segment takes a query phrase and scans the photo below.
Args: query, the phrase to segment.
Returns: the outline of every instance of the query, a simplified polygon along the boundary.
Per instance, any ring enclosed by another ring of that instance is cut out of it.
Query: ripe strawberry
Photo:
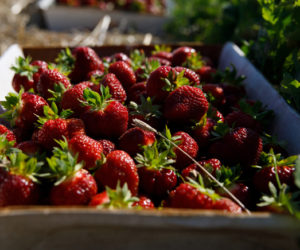
[[[115,74],[118,79],[121,83],[125,90],[127,90],[133,85],[136,83],[136,78],[135,74],[133,70],[126,62],[122,61],[118,61],[113,63],[109,66],[109,73],[111,73]]]
[[[171,62],[170,61],[159,57],[153,56],[152,56],[147,59],[150,61],[154,60],[159,62],[159,65],[164,66],[171,66]]]
[[[123,208],[128,209],[134,208],[138,206],[140,202],[140,198],[133,196],[128,188],[127,183],[126,183],[121,187],[120,188],[120,183],[118,183],[116,189],[112,189],[106,186],[106,190],[94,196],[89,204],[89,206],[97,206],[102,208],[117,209]],[[148,203],[146,202],[145,206]],[[140,203],[143,204],[143,202]]]
[[[105,163],[97,170],[95,174],[95,178],[99,186],[107,186],[111,188],[116,188],[118,181],[122,185],[127,182],[128,187],[132,194],[132,195],[136,195],[138,191],[139,179],[136,166],[133,160],[126,152],[119,150],[115,150],[107,155]]]
[[[194,49],[190,47],[184,46],[176,49],[172,52],[172,65],[175,66],[182,66],[185,61],[186,63],[187,58],[193,54],[196,53],[195,49]]]
[[[104,74],[105,73],[101,70],[92,70],[94,71],[90,71],[87,75],[88,82],[89,81],[95,82],[92,80],[96,79],[96,80],[100,78],[101,79]]]
[[[160,51],[152,53],[153,58],[154,57],[159,58],[166,60],[170,62],[172,61],[172,56],[173,56],[171,52],[163,51]]]
[[[82,166],[86,169],[91,169],[95,167],[98,160],[101,160],[102,156],[103,148],[101,143],[85,135],[75,135],[68,143],[68,147],[69,149],[72,153],[74,155],[78,154],[78,162],[84,162],[84,166]]]
[[[210,83],[214,82],[213,81],[213,75],[217,72],[216,69],[210,66],[203,66],[195,72],[199,75],[201,82]]]
[[[174,190],[170,192],[167,202],[167,206],[173,208],[178,208],[199,209],[211,209],[212,207],[213,201],[211,197],[200,189],[200,190],[190,184],[186,183],[182,183]]]
[[[87,205],[90,201],[93,196],[97,194],[97,185],[95,180],[91,174],[86,170],[82,168],[82,163],[77,163],[77,159],[69,152],[64,148],[61,149],[57,147],[53,151],[53,156],[47,159],[48,164],[53,173],[51,177],[54,177],[56,181],[50,191],[50,200],[51,204],[56,205]]]
[[[112,142],[108,140],[102,139],[103,140],[99,140],[99,143],[102,145],[103,149],[103,154],[106,156],[113,151],[116,150],[115,144]]]
[[[231,131],[227,132],[223,138],[215,142],[211,145],[209,149],[210,155],[219,159],[223,162],[227,164],[236,164],[240,163],[244,167],[246,167],[257,163],[259,158],[262,151],[262,140],[258,134],[254,131],[250,129],[241,127],[237,127]]]
[[[175,71],[179,73],[183,71],[184,71],[184,75],[183,76],[189,80],[191,86],[192,85],[198,85],[200,84],[200,80],[197,74],[192,70],[184,67],[178,66],[174,68]]]
[[[197,173],[194,172],[196,171],[201,174],[205,179],[206,175],[205,172],[204,174],[201,168],[195,164],[192,164],[182,170],[181,174],[185,181],[186,180],[187,182],[188,178],[196,179],[197,177]],[[220,169],[221,167],[221,163],[218,159],[212,158],[207,160],[198,161],[198,163],[211,173],[214,176],[216,176],[216,170]]]
[[[71,56],[69,52],[66,52],[68,60],[72,61],[71,62],[70,64],[72,71],[69,75],[70,78],[72,82],[77,83],[87,80],[89,80],[88,74],[92,71],[97,70],[104,71],[104,66],[101,60],[97,54],[92,48],[86,47],[78,47],[74,49],[73,48],[72,54]]]
[[[2,173],[1,181],[0,186],[0,206],[25,205],[32,205],[37,204],[39,196],[39,186],[35,177],[40,168],[43,163],[37,162],[36,158],[31,158],[20,151],[16,151],[8,155],[8,161],[5,165],[7,171]]]
[[[201,89],[195,87],[189,86],[182,86],[175,90],[170,93],[167,98],[164,105],[164,117],[172,121],[181,122],[187,122],[192,120],[199,121],[204,115],[208,110],[208,102],[205,97]]]
[[[33,129],[34,125],[38,118],[36,117],[43,114],[44,106],[49,106],[45,99],[37,95],[27,92],[23,93],[21,90],[19,94],[9,93],[9,95],[5,97],[6,101],[0,102],[7,111],[3,114],[1,116],[9,120],[12,126],[25,127],[29,129]]]
[[[142,146],[150,146],[154,143],[155,139],[155,134],[152,132],[146,131],[140,128],[136,127],[134,127],[124,132],[119,139],[119,148],[122,150],[126,151],[129,155],[134,156],[142,151]]]
[[[207,84],[202,85],[202,88],[203,92],[211,96],[212,97],[208,98],[213,105],[219,108],[220,107],[226,103],[226,99],[225,98],[223,89],[220,85],[216,84],[207,83]]]
[[[177,137],[179,138],[175,140],[178,142],[177,146],[187,153],[193,158],[196,158],[198,154],[198,147],[197,143],[189,134],[182,131],[181,131],[174,133],[173,137]],[[174,152],[176,155],[176,162],[174,166],[178,169],[182,169],[192,163],[192,160],[189,158],[184,154],[177,148],[176,149],[175,147]]]
[[[144,196],[139,196],[138,199],[139,197],[139,201],[134,202],[133,205],[134,207],[138,207],[144,209],[153,209],[154,207],[154,205],[152,201],[150,201],[152,200]]]
[[[89,82],[83,82],[73,86],[64,92],[62,96],[61,103],[61,108],[64,109],[71,109],[76,117],[79,117],[83,112],[87,110],[87,108],[81,104],[81,101],[84,101],[83,93],[84,89],[90,87],[90,89],[93,85],[93,83]]]
[[[234,213],[238,214],[242,212],[242,208],[237,204],[231,200],[227,198],[222,198],[213,202],[212,209],[221,210],[227,212]]]
[[[105,75],[102,81],[102,85],[109,88],[109,91],[112,96],[113,99],[122,103],[123,103],[126,101],[127,97],[126,93],[121,83],[116,76],[116,75],[110,73]],[[99,91],[96,92],[99,92],[100,90],[100,85],[99,87]]]
[[[24,154],[31,156],[37,156],[40,152],[41,154],[42,149],[40,145],[35,141],[31,141],[33,140],[29,141],[24,141],[16,145],[16,148],[20,149]]]
[[[122,53],[116,53],[112,55],[110,59],[111,59],[111,62],[115,62],[120,61],[126,62],[130,67],[131,65],[131,59],[125,54],[121,52]]]
[[[128,101],[130,102],[132,101],[138,104],[141,104],[141,97],[142,97],[146,98],[147,94],[146,87],[146,82],[139,82],[130,87],[127,93],[128,93]]]
[[[170,165],[174,163],[174,161],[168,157],[170,151],[166,150],[161,153],[156,142],[152,146],[143,146],[143,155],[139,154],[135,158],[138,163],[138,172],[140,180],[140,189],[142,193],[155,198],[162,198],[177,185],[177,177],[175,172]]]
[[[42,61],[37,61],[29,62],[32,60],[28,57],[25,59],[21,57],[18,57],[16,61],[16,66],[11,67],[15,72],[15,74],[12,81],[12,85],[15,91],[18,92],[23,88],[25,92],[31,89],[37,90],[36,89],[36,83],[38,82],[40,73],[48,67],[47,63]]]
[[[52,69],[46,69],[40,76],[39,82],[37,84],[37,90],[40,95],[46,99],[50,98],[54,95],[50,92],[55,90],[55,85],[58,85],[63,88],[67,89],[71,87],[71,84],[67,77],[61,73],[56,69],[50,70]]]
[[[11,142],[15,142],[17,141],[16,138],[15,134],[5,126],[1,124],[0,125],[0,135],[7,135],[5,136],[7,140],[7,141]]]
[[[239,127],[243,127],[252,129],[258,132],[261,131],[261,124],[250,115],[243,112],[239,110],[229,113],[225,118],[225,123],[227,123],[231,128],[232,126]]]
[[[96,92],[92,91],[89,89],[84,89],[84,96],[85,100],[84,104],[89,107],[89,110],[83,113],[81,117],[86,127],[87,133],[94,137],[100,137],[117,138],[123,134],[127,130],[128,120],[128,112],[127,108],[117,101],[109,100],[111,96],[109,93],[108,87],[101,89],[102,97]]]

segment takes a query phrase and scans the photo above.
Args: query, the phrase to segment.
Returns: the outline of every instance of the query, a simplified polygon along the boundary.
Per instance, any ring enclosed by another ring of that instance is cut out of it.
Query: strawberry
[[[82,121],[83,120],[87,130],[87,133],[95,137],[101,137],[116,138],[120,136],[127,130],[128,120],[128,109],[119,102],[111,100],[108,87],[101,89],[101,96],[96,92],[92,91],[89,89],[84,89],[84,96],[85,102],[82,103],[90,108],[85,112],[81,116]]]
[[[31,158],[20,151],[15,151],[12,153],[8,154],[8,160],[5,164],[5,167],[7,170],[1,177],[2,180],[0,184],[0,206],[23,205],[32,205],[37,204],[39,196],[39,187],[37,179],[35,177],[43,164],[39,162],[37,162],[36,158]]]
[[[101,160],[102,157],[103,147],[101,143],[85,135],[75,135],[77,136],[73,136],[71,140],[69,140],[68,145],[69,150],[71,151],[73,155],[78,155],[78,162],[84,162],[84,166],[82,166],[86,169],[91,169],[95,167],[97,161]]]
[[[255,174],[253,178],[253,182],[254,186],[258,191],[266,194],[270,193],[269,183],[271,182],[274,186],[278,188],[278,182],[279,180],[280,185],[285,184],[293,188],[294,184],[295,161],[297,158],[297,156],[291,156],[285,159],[280,159],[280,155],[274,155],[272,149],[269,154],[263,153],[261,157],[268,157],[266,162]],[[276,178],[276,175],[278,175],[278,180]],[[276,162],[273,160],[276,159]]]
[[[53,93],[51,93],[51,91],[55,91],[55,86],[57,85],[64,89],[67,89],[71,87],[71,84],[68,78],[57,70],[58,69],[48,69],[41,73],[39,81],[37,84],[37,90],[40,95],[46,99],[53,97]]]
[[[243,112],[239,110],[237,110],[228,114],[225,118],[225,123],[226,123],[231,127],[235,126],[236,127],[244,127],[252,129],[258,132],[261,131],[261,124],[250,115]]]
[[[165,51],[155,51],[157,52],[153,52],[152,55],[154,57],[163,59],[171,62],[172,60],[172,56],[173,56],[171,52]]]
[[[171,66],[171,62],[170,61],[159,57],[153,56],[152,56],[147,59],[150,61],[155,61],[159,62],[159,65],[164,66]]]
[[[190,47],[185,46],[175,49],[172,53],[172,65],[175,66],[182,66],[187,59],[189,57],[193,54],[196,53],[195,49],[194,49]]]
[[[187,182],[188,178],[196,179],[197,175],[199,173],[205,178],[205,172],[204,174],[201,168],[199,168],[196,164],[192,164],[182,170],[181,174],[185,181],[186,180]],[[214,176],[216,176],[216,170],[220,169],[221,167],[221,163],[218,159],[214,158],[213,158],[206,160],[198,161],[198,163],[206,169]],[[194,172],[197,171],[198,173],[196,173]]]
[[[183,71],[184,71],[184,73],[183,77],[187,78],[189,81],[191,86],[192,85],[198,85],[200,84],[200,80],[197,74],[192,70],[184,67],[178,66],[174,68],[175,71],[179,73]]]
[[[125,54],[121,52],[122,53],[116,53],[112,55],[110,59],[112,63],[113,62],[122,61],[126,62],[130,67],[131,65],[131,59]]]
[[[118,61],[113,63],[109,66],[108,72],[111,73],[115,74],[118,79],[121,83],[125,90],[127,90],[133,85],[136,83],[136,78],[135,74],[133,70],[126,62],[122,61]]]
[[[40,145],[35,141],[31,141],[33,140],[29,141],[24,141],[16,145],[16,148],[20,149],[24,154],[31,156],[37,156],[40,152],[41,154],[42,149]]]
[[[248,128],[238,127],[227,132],[224,137],[218,140],[211,145],[209,149],[210,155],[219,159],[227,164],[236,164],[240,163],[242,166],[246,167],[257,163],[259,158],[262,151],[262,140],[259,135],[254,131]]]
[[[103,63],[97,54],[92,48],[86,47],[78,47],[72,50],[72,56],[69,50],[65,52],[65,57],[63,56],[57,60],[61,63],[63,63],[67,60],[69,63],[71,70],[71,74],[70,72],[69,77],[73,83],[78,83],[89,79],[88,74],[92,71],[97,70],[104,71],[104,67]]]
[[[208,102],[205,97],[201,89],[195,87],[189,86],[182,86],[175,90],[170,93],[167,98],[164,105],[164,117],[172,121],[181,122],[187,122],[193,120],[197,121],[201,119],[205,114],[208,110]]]
[[[116,150],[115,144],[112,142],[108,140],[102,139],[103,140],[99,140],[99,142],[102,146],[103,148],[103,154],[106,156],[111,152],[115,150]]]
[[[210,83],[214,82],[213,81],[213,77],[215,73],[216,75],[217,71],[216,69],[212,67],[207,65],[208,66],[203,66],[196,71],[197,74],[199,75],[201,82]]]
[[[231,200],[227,198],[222,198],[213,202],[212,209],[221,210],[227,212],[234,213],[238,214],[242,212],[242,208],[237,204]]]
[[[97,206],[101,208],[117,209],[124,208],[128,209],[137,207],[140,203],[140,199],[137,197],[133,196],[128,188],[127,183],[126,183],[121,187],[120,188],[120,183],[118,183],[116,189],[112,189],[106,186],[106,190],[94,196],[89,204],[89,206]],[[142,200],[140,204],[143,204]],[[145,207],[147,203],[148,202],[146,202]]]
[[[90,71],[87,75],[87,78],[89,81],[94,82],[94,78],[96,80],[100,78],[101,80],[104,74],[104,71],[100,70],[92,70],[94,71]]]
[[[222,107],[222,105],[224,105],[226,101],[223,88],[220,85],[216,84],[207,83],[203,85],[202,84],[202,88],[203,92],[211,96],[208,98],[213,105],[217,107]]]
[[[129,88],[128,93],[128,101],[130,102],[132,101],[136,103],[141,104],[141,97],[142,97],[146,98],[147,94],[146,87],[146,82],[138,82]]]
[[[121,83],[116,76],[116,75],[110,73],[105,75],[102,81],[102,83],[104,87],[108,87],[113,99],[123,103],[126,101],[127,97],[126,93]],[[100,90],[100,85],[99,87],[99,92]]]
[[[18,57],[16,61],[16,66],[13,66],[11,69],[15,71],[15,73],[12,81],[12,85],[15,91],[18,92],[23,88],[25,92],[31,89],[36,90],[36,85],[39,79],[39,77],[40,73],[48,67],[47,63],[42,61],[35,61],[31,62],[31,58],[28,57],[25,59],[21,57]]]
[[[173,137],[177,137],[179,138],[175,140],[179,142],[177,146],[187,153],[193,158],[196,158],[198,154],[198,146],[196,142],[189,134],[182,131],[181,131],[174,133]],[[182,169],[192,163],[192,160],[189,158],[184,154],[177,148],[176,149],[175,147],[174,152],[176,155],[176,162],[174,166],[178,169]]]
[[[4,114],[0,115],[10,121],[11,126],[24,127],[29,129],[33,129],[34,123],[38,120],[38,116],[42,115],[43,113],[44,106],[48,106],[47,102],[44,98],[34,94],[27,92],[20,91],[19,94],[10,93],[4,98],[7,100],[0,102],[7,111]]]
[[[61,145],[62,148],[54,148],[52,157],[47,159],[48,164],[52,172],[52,177],[55,178],[55,182],[53,186],[50,191],[50,200],[51,204],[56,205],[87,205],[90,201],[93,196],[97,194],[97,185],[95,180],[91,174],[86,170],[82,168],[82,163],[77,163],[78,161],[71,153],[67,151],[65,145]],[[63,142],[59,142],[60,144]]]
[[[90,82],[83,82],[73,86],[64,92],[62,96],[61,103],[61,108],[64,109],[71,109],[74,113],[75,116],[78,117],[87,109],[86,107],[82,106],[81,101],[84,101],[83,93],[84,89],[90,87],[90,89],[93,85],[94,84]]]
[[[173,208],[178,208],[199,209],[211,209],[212,207],[213,201],[211,197],[206,192],[201,189],[195,187],[190,184],[186,183],[182,183],[174,190],[170,192],[167,202],[167,206]]]
[[[10,142],[14,142],[15,145],[16,142],[16,137],[14,133],[5,126],[1,124],[0,125],[0,135],[5,135],[6,140]]]
[[[116,188],[118,181],[122,185],[127,182],[128,187],[132,194],[132,195],[136,195],[138,191],[139,179],[136,166],[132,158],[126,152],[119,150],[115,150],[107,155],[105,163],[97,170],[95,174],[95,178],[99,186],[107,186],[111,188]]]
[[[133,206],[136,207],[144,209],[153,209],[154,207],[154,205],[152,201],[150,201],[152,200],[144,196],[140,196],[138,197],[139,199],[140,200],[135,202],[134,201]]]
[[[126,151],[129,155],[134,156],[142,151],[142,146],[150,146],[154,143],[155,139],[155,134],[152,132],[146,131],[140,128],[136,127],[127,130],[124,134],[123,133],[119,139],[119,148],[122,150]]]
[[[140,178],[140,188],[141,192],[151,197],[158,198],[162,198],[177,185],[177,177],[175,172],[171,166],[175,162],[168,157],[170,151],[166,150],[161,153],[156,141],[152,146],[143,146],[143,155],[138,153],[135,159],[139,164],[137,165],[138,169],[138,173]]]

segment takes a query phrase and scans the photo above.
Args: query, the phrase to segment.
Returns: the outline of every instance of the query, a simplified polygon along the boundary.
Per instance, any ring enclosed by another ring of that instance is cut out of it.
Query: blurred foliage
[[[229,40],[232,40],[240,42],[245,39],[250,39],[255,37],[258,30],[261,17],[258,8],[259,6],[257,2],[253,0],[188,0],[173,0],[174,4],[171,21],[167,25],[166,30],[174,40],[189,41],[201,41],[207,43],[223,43]]]
[[[171,35],[172,39],[182,41],[200,41],[206,43],[223,43],[230,40],[240,45],[248,57],[265,76],[280,92],[289,104],[300,112],[300,0],[194,0],[174,0],[174,5],[171,22],[166,27],[167,32]]]

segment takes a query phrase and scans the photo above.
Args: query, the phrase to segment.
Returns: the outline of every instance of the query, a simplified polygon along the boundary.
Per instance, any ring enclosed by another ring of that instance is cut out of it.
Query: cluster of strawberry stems
[[[0,136],[0,167],[13,172],[19,173],[26,172],[31,179],[35,182],[40,183],[40,180],[44,178],[48,179],[53,177],[56,173],[40,173],[40,169],[46,163],[39,161],[41,159],[45,160],[45,156],[30,157],[22,152],[21,150],[14,147],[16,141],[8,141],[6,132]],[[263,195],[261,198],[261,203],[257,204],[257,206],[264,206],[275,205],[277,208],[281,208],[278,211],[295,215],[300,218],[300,212],[298,212],[298,201],[299,192],[289,193],[288,187],[285,183],[281,183],[277,167],[277,163],[280,158],[280,154],[275,155],[273,150],[271,149],[269,153],[264,155],[264,156],[269,158],[275,171],[276,186],[271,182],[269,182],[270,195]],[[177,138],[173,138],[155,129],[145,122],[138,119],[133,119],[133,125],[147,131],[154,133],[158,136],[169,142],[171,146],[182,152],[185,155],[202,170],[202,173],[197,172],[199,179],[198,183],[189,177],[187,181],[181,177],[183,182],[187,182],[196,187],[205,188],[203,181],[202,176],[207,177],[218,186],[248,214],[252,214],[241,201],[230,191],[225,187],[224,183],[220,182],[215,176],[186,152],[178,146],[178,142]],[[127,208],[139,199],[131,195],[126,183],[121,187],[119,181],[115,190],[105,186],[108,196],[117,196],[118,198],[116,203],[108,203],[110,202],[97,207],[104,208],[120,208],[125,207]],[[300,188],[300,156],[292,156],[286,159],[286,162],[292,163],[295,166],[296,170],[294,174],[296,186]],[[67,141],[65,137],[63,140],[56,140],[56,142],[60,147],[56,147],[52,150],[54,154],[65,154],[64,148],[67,148]],[[78,169],[82,168],[83,162],[73,165]],[[58,185],[64,180],[65,176],[64,177],[56,181],[54,185]],[[76,162],[78,155],[73,156],[69,155],[68,156],[73,157],[73,161]],[[51,108],[55,111],[57,108],[53,102]],[[134,58],[134,53],[140,54],[140,52],[135,51],[130,55]],[[22,88],[19,93],[19,97],[24,91]],[[69,115],[72,113],[67,110],[65,115]],[[50,163],[51,159],[47,158],[48,163]],[[235,69],[231,73],[236,74]],[[45,113],[49,113],[48,109]],[[105,159],[104,154],[102,159]],[[42,120],[44,118],[38,117]],[[55,67],[54,63],[52,66]],[[260,166],[252,166],[256,167]]]

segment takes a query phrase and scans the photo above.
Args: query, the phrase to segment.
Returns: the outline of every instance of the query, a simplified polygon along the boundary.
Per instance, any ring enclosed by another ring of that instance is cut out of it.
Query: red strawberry
[[[39,196],[39,186],[34,176],[39,170],[41,166],[41,162],[39,164],[35,158],[30,158],[26,155],[19,151],[8,155],[9,162],[6,164],[7,172],[2,174],[0,186],[0,206],[25,205],[32,205],[37,204]]]
[[[159,52],[155,52],[151,55],[154,57],[160,58],[166,60],[170,61],[171,63],[172,59],[172,55],[173,56],[171,52],[163,51],[157,51]]]
[[[167,98],[165,102],[164,109],[164,116],[168,119],[172,121],[185,122],[193,120],[198,121],[204,116],[208,109],[208,102],[205,97],[201,89],[195,87],[189,86],[182,86],[175,90],[170,93]]]
[[[45,99],[37,95],[27,92],[23,93],[21,92],[18,94],[11,93],[6,97],[6,101],[1,103],[7,110],[2,116],[11,122],[11,125],[24,128],[30,130],[34,128],[34,123],[38,120],[38,116],[43,115],[44,106],[49,106]]]
[[[237,204],[231,200],[227,198],[222,198],[213,202],[212,209],[221,210],[226,211],[224,212],[237,213],[241,213],[242,211],[241,207]]]
[[[89,203],[89,206],[98,206],[104,204],[109,203],[110,200],[108,195],[106,191],[102,191],[104,192],[99,193],[92,197]]]
[[[198,85],[200,84],[200,80],[197,74],[192,70],[184,67],[178,66],[174,68],[175,71],[179,73],[183,71],[184,71],[184,75],[183,76],[189,80],[191,86],[192,85]]]
[[[216,69],[210,66],[203,66],[195,72],[199,75],[201,82],[209,83],[213,82],[213,75],[217,72]]]
[[[163,89],[166,84],[166,79],[168,78],[169,74],[172,74],[171,70],[173,69],[169,66],[161,66],[152,72],[149,77],[146,84],[147,95],[153,98],[155,98],[155,102],[158,103],[162,103],[167,96],[168,95],[168,91]]]
[[[71,119],[66,119],[67,125],[68,134],[68,138],[70,138],[70,139],[75,136],[80,135],[85,135],[85,127],[83,121],[81,119],[73,118],[69,118]]]
[[[131,61],[130,59],[126,54],[122,53],[116,53],[112,55],[111,58],[111,62],[122,61],[126,62],[130,67],[131,65]]]
[[[101,98],[97,92],[92,91],[89,89],[84,90],[85,105],[89,106],[89,110],[83,113],[81,117],[84,122],[88,134],[95,137],[101,137],[116,138],[120,136],[127,130],[128,120],[128,112],[127,108],[117,101],[109,100],[110,96],[108,87],[101,89],[102,94]]]
[[[139,179],[136,166],[133,160],[126,152],[119,150],[115,150],[107,155],[105,163],[97,170],[95,174],[95,178],[99,186],[107,186],[111,188],[116,188],[118,181],[122,185],[127,182],[128,187],[132,194],[132,195],[136,195],[138,191]]]
[[[142,95],[145,99],[147,94],[146,87],[146,82],[139,82],[130,87],[130,89],[128,91],[128,100],[129,102],[132,101],[139,104],[141,103],[141,97]]]
[[[201,174],[205,179],[206,175],[202,170],[200,167],[195,164],[192,164],[190,165],[184,169],[183,169],[181,173],[183,178],[186,180],[188,180],[188,178],[192,178],[193,179],[197,178],[197,173],[195,174],[194,172],[196,171]],[[214,177],[215,175],[217,170],[221,168],[221,163],[218,159],[212,158],[213,159],[203,160],[198,162],[198,163],[211,173]]]
[[[68,147],[73,154],[74,155],[78,154],[78,162],[84,162],[84,168],[87,169],[91,169],[95,167],[96,165],[96,161],[101,160],[102,156],[103,148],[101,143],[85,135],[75,135],[68,143]]]
[[[212,104],[217,107],[220,107],[225,104],[226,100],[224,94],[223,88],[220,85],[216,84],[212,84],[208,83],[203,85],[202,84],[202,89],[204,93],[209,94],[213,97],[211,101]]]
[[[102,77],[104,74],[105,73],[101,70],[92,70],[94,71],[90,71],[87,75],[87,79],[90,81],[92,81],[94,79],[102,78]]]
[[[126,62],[122,61],[117,61],[109,66],[109,73],[111,73],[115,74],[118,79],[121,83],[125,90],[127,90],[133,85],[136,83],[136,78],[135,74],[133,70]]]
[[[58,70],[54,69],[53,70],[47,69],[40,76],[39,82],[37,84],[37,90],[40,95],[46,99],[47,99],[53,96],[53,94],[48,90],[53,91],[55,91],[55,86],[56,84],[60,85],[66,89],[70,88],[71,84],[67,77],[60,73]]]
[[[153,56],[152,56],[148,58],[149,61],[153,60],[158,61],[161,66],[171,66],[171,62],[170,61],[159,57]]]
[[[180,137],[175,141],[179,141],[179,145],[178,143],[177,146],[187,153],[193,158],[196,158],[198,154],[198,146],[196,142],[189,134],[182,131],[178,132],[177,132],[172,136],[175,137]],[[174,166],[178,169],[182,169],[192,163],[192,160],[182,153],[178,148],[174,148],[174,152],[176,155],[176,162]]]
[[[205,119],[204,123],[201,122],[197,124],[196,125],[193,129],[193,136],[197,142],[199,147],[199,148],[203,149],[207,147],[209,144],[209,140],[211,137],[211,133],[213,130],[213,128],[216,123],[213,119],[209,118]]]
[[[25,141],[18,144],[17,144],[16,148],[20,149],[24,153],[30,156],[37,156],[42,150],[41,146],[35,141]]]
[[[72,52],[74,62],[73,66],[72,71],[69,76],[72,82],[78,83],[89,79],[88,74],[92,71],[97,70],[104,71],[104,66],[101,60],[97,54],[92,48],[86,47],[76,47]]]
[[[229,113],[225,118],[225,123],[227,123],[231,128],[232,126],[239,127],[244,127],[252,129],[258,132],[261,131],[261,124],[250,115],[243,112],[239,110]]]
[[[103,140],[99,140],[99,142],[102,146],[103,148],[103,154],[106,156],[111,152],[115,150],[116,150],[115,144],[112,142],[108,140],[102,139]]]
[[[184,46],[185,47],[180,47],[173,51],[172,54],[172,65],[175,66],[182,66],[185,61],[186,63],[187,58],[193,54],[196,53],[195,49],[194,49],[190,47]]]
[[[121,83],[116,76],[117,75],[112,74],[108,74],[106,75],[105,75],[102,82],[103,86],[108,87],[109,87],[110,94],[111,94],[113,99],[123,103],[126,101],[127,97],[126,93]]]
[[[150,201],[152,200],[144,196],[140,196],[139,199],[139,201],[134,202],[133,205],[135,207],[139,207],[145,209],[153,209],[154,207],[154,205],[152,201]]]
[[[213,202],[211,197],[195,187],[187,183],[181,183],[175,190],[171,191],[167,202],[168,207],[175,208],[179,208],[198,209],[211,209],[212,207]]]
[[[71,109],[76,117],[79,117],[87,108],[82,105],[80,101],[84,101],[83,93],[84,89],[88,88],[93,86],[93,83],[89,82],[83,82],[73,86],[69,89],[64,92],[62,96],[61,103],[61,108],[64,109]]]
[[[6,134],[6,139],[11,142],[11,141],[15,141],[16,143],[16,137],[14,133],[5,126],[0,124],[0,135],[2,135]]]
[[[36,66],[38,69],[38,71],[33,74],[33,79],[35,84],[34,86],[34,90],[37,91],[36,86],[37,83],[39,82],[40,76],[44,71],[48,69],[48,65],[45,61],[37,60],[31,63],[32,66]]]
[[[125,151],[132,156],[134,156],[138,153],[142,151],[142,146],[150,146],[154,143],[155,139],[155,134],[152,132],[146,131],[140,128],[136,127],[135,127],[126,131],[119,139],[119,147],[120,149]]]
[[[275,170],[274,166],[266,166],[268,167],[264,167],[254,174],[253,183],[256,189],[261,192],[267,194],[271,193],[270,192],[269,186],[269,182],[272,182],[277,188],[277,183],[276,179]],[[281,184],[285,183],[289,186],[294,186],[294,177],[295,167],[293,166],[277,166],[277,170],[279,178]]]
[[[158,198],[162,198],[177,185],[177,177],[175,172],[170,165],[175,162],[168,157],[169,151],[160,152],[157,146],[157,141],[151,146],[143,146],[143,155],[139,154],[135,158],[138,163],[138,171],[140,179],[140,188],[141,192],[151,197]]]
[[[238,127],[230,131],[221,139],[217,141],[210,146],[209,151],[212,156],[217,158],[223,161],[227,164],[236,164],[240,163],[243,166],[249,166],[257,163],[259,158],[262,151],[262,140],[258,134],[254,131],[250,129],[241,127]]]

